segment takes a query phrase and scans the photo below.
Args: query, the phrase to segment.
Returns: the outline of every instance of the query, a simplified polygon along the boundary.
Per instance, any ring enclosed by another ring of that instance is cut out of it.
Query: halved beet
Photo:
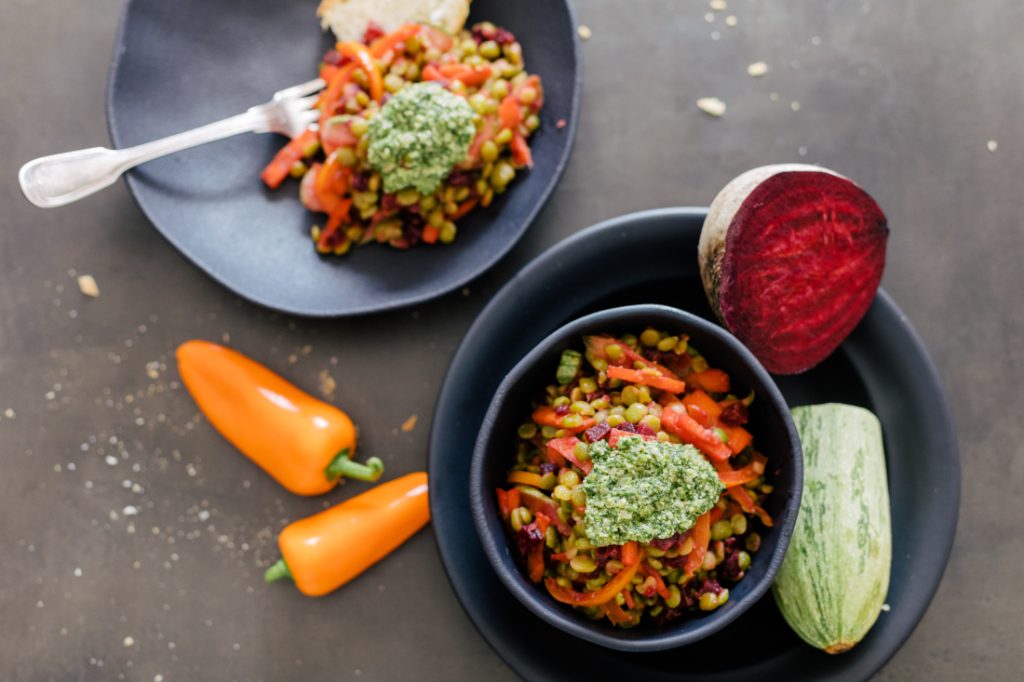
[[[759,167],[734,178],[714,199],[701,233],[698,252],[701,275],[710,304],[724,325],[756,355],[770,373],[796,374],[819,364],[847,337],[868,310],[882,276],[888,232],[886,218],[874,200],[853,182],[827,169],[809,165],[791,164]]]

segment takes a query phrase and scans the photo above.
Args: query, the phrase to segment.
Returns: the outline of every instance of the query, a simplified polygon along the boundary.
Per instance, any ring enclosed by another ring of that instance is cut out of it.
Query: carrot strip
[[[599,606],[611,623],[616,624],[621,624],[630,622],[634,619],[626,612],[613,600]]]
[[[498,109],[499,118],[503,127],[514,131],[518,125],[522,122],[522,115],[519,103],[513,95],[509,93],[502,101]]]
[[[636,542],[629,541],[623,544],[621,551],[622,563],[626,566],[631,566],[638,563],[640,557],[639,554],[639,549]]]
[[[428,224],[424,228],[421,236],[423,241],[428,244],[432,244],[436,243],[439,237],[439,230],[437,227]]]
[[[583,593],[558,585],[554,578],[545,579],[545,585],[551,595],[558,601],[576,606],[598,606],[614,599],[615,595],[630,585],[633,577],[639,569],[639,562],[624,568],[618,574],[599,589],[591,592]]]
[[[716,402],[704,391],[700,389],[696,389],[682,399],[682,401],[690,415],[703,425],[709,427],[716,425],[717,421],[723,410],[723,408]],[[703,419],[699,416],[703,414]]]
[[[556,409],[550,406],[543,406],[533,411],[532,418],[538,425],[560,428],[573,433],[579,433],[593,426],[597,422],[592,418],[585,418],[580,426],[572,428],[564,427],[561,422],[564,417],[557,414]]]
[[[635,384],[645,385],[675,394],[682,393],[687,386],[683,381],[662,376],[654,370],[636,370],[614,365],[609,365],[607,372],[608,377],[623,380]]]
[[[753,437],[751,433],[741,426],[719,426],[724,430],[728,437],[727,445],[734,454],[738,454],[751,444]]]
[[[629,609],[635,609],[635,604],[634,600],[632,596],[632,590],[628,588],[622,591],[623,596],[626,604]]]

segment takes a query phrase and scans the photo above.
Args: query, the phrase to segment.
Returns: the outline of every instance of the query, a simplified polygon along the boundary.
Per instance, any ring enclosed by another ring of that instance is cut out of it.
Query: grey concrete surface
[[[1024,485],[1019,387],[1024,381],[1024,305],[1020,290],[1024,240],[1018,207],[1024,170],[1023,4],[1017,0],[872,2],[827,0],[729,0],[727,12],[712,13],[700,0],[577,0],[579,18],[594,34],[584,45],[584,106],[575,155],[556,194],[526,237],[498,267],[463,291],[417,308],[365,319],[317,322],[279,316],[245,303],[201,274],[151,229],[121,184],[69,208],[42,212],[21,199],[14,177],[20,164],[43,153],[108,143],[102,103],[120,1],[6,0],[0,4],[0,103],[0,458],[0,678],[7,680],[325,680],[509,680],[515,677],[477,635],[452,594],[427,531],[335,596],[307,600],[285,585],[263,586],[260,572],[275,557],[274,534],[284,523],[352,494],[355,485],[315,501],[289,496],[214,434],[177,383],[171,351],[186,338],[225,339],[314,392],[324,371],[338,382],[334,397],[362,425],[362,451],[381,454],[393,474],[423,468],[433,403],[449,358],[474,315],[508,276],[543,249],[594,222],[635,209],[708,202],[729,178],[755,164],[795,160],[822,163],[855,178],[879,200],[892,225],[885,285],[918,328],[950,392],[962,446],[963,500],[955,552],[933,606],[909,641],[878,677],[883,680],[1021,679],[1023,594],[1017,587],[1024,549],[1019,491]],[[723,119],[711,119],[694,106],[702,96],[720,96],[729,106]],[[81,296],[75,276],[93,274],[103,294],[96,300]],[[768,75],[751,79],[745,66],[763,59]],[[420,420],[408,434],[398,427],[414,413]]]

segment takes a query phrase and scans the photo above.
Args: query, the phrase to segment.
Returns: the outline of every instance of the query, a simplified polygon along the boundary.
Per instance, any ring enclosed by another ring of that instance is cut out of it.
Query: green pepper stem
[[[271,583],[281,579],[292,577],[289,569],[284,559],[282,558],[268,568],[265,573],[264,578],[265,582]]]
[[[325,476],[332,481],[342,477],[371,482],[379,480],[384,470],[383,461],[376,457],[371,457],[363,464],[355,462],[350,459],[350,451],[348,448],[341,450],[325,469]]]

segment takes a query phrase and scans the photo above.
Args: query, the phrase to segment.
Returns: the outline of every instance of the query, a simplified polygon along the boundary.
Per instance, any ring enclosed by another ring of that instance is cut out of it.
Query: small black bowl
[[[510,371],[498,388],[483,421],[474,449],[470,474],[470,502],[474,522],[488,558],[503,584],[534,614],[563,631],[602,646],[630,652],[657,651],[690,644],[712,634],[734,620],[766,593],[783,559],[794,527],[802,488],[803,468],[800,444],[785,401],[770,376],[752,354],[736,338],[718,326],[674,308],[658,305],[635,305],[596,312],[565,325],[542,341]],[[608,333],[615,335],[642,330],[648,326],[688,335],[693,345],[707,357],[711,365],[725,370],[740,393],[753,389],[756,397],[751,407],[749,427],[759,448],[768,458],[768,477],[775,490],[766,500],[766,509],[775,522],[774,527],[764,534],[762,544],[744,578],[730,589],[730,602],[709,614],[679,619],[661,627],[645,621],[633,629],[618,629],[603,621],[592,621],[571,607],[555,601],[541,585],[530,583],[524,574],[498,510],[495,489],[505,485],[507,472],[514,460],[514,434],[529,412],[531,402],[551,381],[563,349],[580,348],[585,334]]]

